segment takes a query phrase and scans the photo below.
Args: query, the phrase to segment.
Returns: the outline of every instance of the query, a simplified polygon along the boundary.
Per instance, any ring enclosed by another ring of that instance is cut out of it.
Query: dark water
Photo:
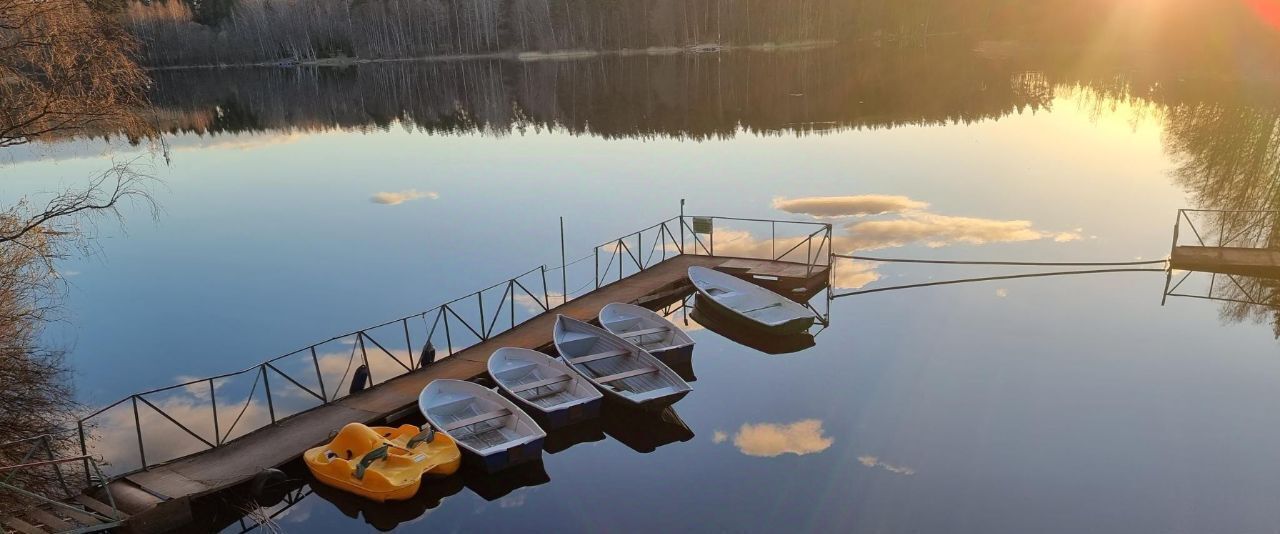
[[[159,220],[128,212],[128,231],[101,228],[101,255],[63,262],[73,320],[51,329],[50,340],[72,346],[78,391],[90,406],[104,406],[135,391],[239,369],[352,329],[419,311],[541,265],[559,265],[557,217],[565,216],[569,261],[589,253],[592,246],[675,215],[682,197],[691,213],[831,222],[838,252],[964,260],[1129,261],[1165,258],[1177,208],[1272,209],[1280,159],[1280,111],[1267,78],[1222,71],[1221,65],[1090,63],[1016,43],[956,41],[909,48],[841,47],[802,51],[592,58],[552,62],[475,61],[370,64],[349,68],[157,72],[153,114],[165,130],[171,164],[140,151],[165,181]],[[1279,522],[1280,477],[1276,342],[1269,308],[1174,298],[1161,307],[1164,273],[1140,272],[1013,280],[890,291],[837,299],[812,347],[757,350],[695,326],[694,391],[664,420],[611,412],[599,427],[560,437],[540,466],[498,478],[469,473],[428,485],[411,503],[377,507],[317,491],[290,507],[272,506],[284,531],[421,530],[834,530],[872,532],[1265,532]],[[76,140],[5,154],[6,197],[54,189],[139,151],[119,141]],[[839,291],[1024,272],[1016,268],[845,262],[836,266]],[[107,411],[95,449],[122,471],[132,465],[132,413]],[[728,221],[717,224],[717,253],[750,255],[766,249],[769,227]],[[192,388],[152,399],[181,420],[208,433],[207,394]],[[145,422],[148,455],[189,453],[195,441],[165,431],[154,415]],[[219,414],[232,417],[249,396],[251,377],[218,384]],[[549,290],[581,294],[590,276],[590,260],[571,267],[567,289],[553,273]],[[320,352],[339,374],[352,347],[335,340]],[[224,510],[203,516],[199,528],[241,529]],[[246,424],[263,424],[262,403],[250,400]],[[1268,283],[1253,280],[1256,301],[1272,298]],[[1213,228],[1244,223],[1228,218],[1204,223]]]

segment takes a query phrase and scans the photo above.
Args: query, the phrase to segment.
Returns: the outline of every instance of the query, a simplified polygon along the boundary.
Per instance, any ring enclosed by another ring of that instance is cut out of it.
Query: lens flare
[[[1280,30],[1280,0],[1246,0],[1246,3],[1252,8],[1259,18],[1274,29]]]

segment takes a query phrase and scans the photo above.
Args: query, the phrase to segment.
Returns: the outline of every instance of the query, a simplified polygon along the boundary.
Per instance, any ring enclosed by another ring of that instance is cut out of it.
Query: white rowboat
[[[600,324],[608,331],[643,349],[669,366],[676,367],[683,366],[687,367],[690,363],[694,345],[694,341],[675,324],[658,314],[644,307],[622,303],[611,303],[604,307],[599,314]]]
[[[556,428],[599,416],[603,396],[594,386],[565,363],[540,352],[528,349],[507,347],[496,350],[488,360],[488,370],[500,389],[535,415],[542,414],[549,428]]]
[[[814,323],[815,315],[804,306],[774,292],[731,275],[699,266],[691,266],[688,271],[689,278],[702,297],[713,306],[738,318],[745,323],[768,331],[775,334],[794,334],[806,331]]]
[[[662,409],[674,403],[693,390],[678,374],[652,355],[606,330],[560,314],[556,322],[553,338],[561,359],[597,386],[604,394],[625,404],[650,409]]]
[[[531,417],[515,404],[495,391],[471,382],[457,380],[439,379],[431,382],[422,391],[418,400],[419,409],[433,427],[449,436],[488,472],[496,472],[514,465],[540,459],[542,444],[547,435]]]

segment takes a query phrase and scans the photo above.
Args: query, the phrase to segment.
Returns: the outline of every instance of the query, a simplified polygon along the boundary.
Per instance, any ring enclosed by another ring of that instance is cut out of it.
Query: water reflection
[[[928,203],[912,199],[906,196],[869,194],[865,195],[809,197],[789,199],[782,197],[774,199],[772,208],[789,213],[808,215],[823,218],[832,218],[856,216],[879,215],[923,210],[929,207]]]
[[[661,412],[656,413],[633,409],[607,402],[602,418],[605,433],[635,451],[642,453],[651,453],[663,446],[679,442],[686,442],[694,438],[694,432],[680,417],[673,407],[669,407]]]
[[[857,250],[864,251],[907,246],[913,244],[922,244],[930,248],[937,248],[956,244],[969,244],[976,245],[1051,239],[1056,242],[1067,242],[1082,239],[1080,231],[1047,231],[1033,228],[1033,222],[1026,220],[998,220],[970,217],[961,217],[919,212],[901,214],[898,219],[848,222],[843,227],[849,237],[842,241],[844,250]]]
[[[813,335],[805,333],[781,336],[762,333],[757,330],[743,327],[739,322],[719,311],[713,306],[700,305],[698,302],[701,297],[695,297],[693,308],[689,317],[698,324],[715,333],[740,345],[771,355],[789,354],[801,351],[815,345],[815,339]]]
[[[578,444],[597,442],[605,439],[603,425],[600,419],[596,418],[565,427],[550,429],[544,443],[544,451],[551,455],[565,451]]]
[[[784,54],[746,51],[712,55],[604,56],[559,62],[521,62],[498,60],[364,64],[349,68],[237,69],[177,71],[155,71],[149,118],[162,132],[202,134],[271,133],[251,140],[208,140],[247,147],[283,142],[304,131],[385,129],[395,125],[439,135],[479,131],[499,135],[554,129],[609,138],[673,137],[699,139],[731,137],[740,133],[816,133],[840,129],[966,123],[1047,107],[1054,95],[1037,86],[1013,82],[1025,68],[1011,63],[990,62],[971,53],[965,45],[940,45],[930,49],[845,47]],[[191,140],[174,143],[179,150]]]
[[[732,443],[744,455],[759,457],[774,457],[786,454],[793,454],[799,456],[823,452],[833,445],[834,439],[825,435],[822,421],[817,419],[806,419],[790,423],[773,423],[743,424],[733,436]],[[718,433],[713,440],[723,441],[726,436],[722,433]]]
[[[439,199],[439,193],[428,191],[419,191],[415,189],[409,189],[395,192],[377,192],[370,199],[372,203],[387,205],[398,205],[408,201],[423,199],[428,199],[435,200]]]
[[[391,531],[402,524],[422,518],[441,505],[445,499],[462,491],[465,486],[462,476],[452,476],[439,479],[425,480],[414,497],[408,500],[379,503],[321,484],[311,482],[307,484],[316,497],[329,503],[347,517],[354,519],[361,519],[369,525],[382,532]]]
[[[543,462],[537,461],[517,466],[496,474],[485,473],[477,469],[467,469],[462,472],[462,479],[466,487],[487,501],[498,501],[523,488],[542,485],[550,482],[552,478],[547,474]]]

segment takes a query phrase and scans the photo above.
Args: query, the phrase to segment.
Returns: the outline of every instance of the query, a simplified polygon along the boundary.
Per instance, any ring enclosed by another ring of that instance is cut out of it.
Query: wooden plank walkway
[[[1170,265],[1172,269],[1280,279],[1280,250],[1254,248],[1187,246],[1175,246],[1170,254]]]
[[[163,530],[181,524],[183,514],[189,517],[189,500],[243,483],[264,469],[280,466],[300,456],[305,450],[324,442],[331,432],[350,422],[375,423],[414,407],[419,393],[432,379],[470,379],[486,373],[488,357],[498,348],[510,346],[539,349],[550,345],[555,317],[560,314],[587,321],[594,320],[603,306],[612,302],[631,302],[655,308],[674,302],[691,290],[686,271],[693,264],[716,269],[731,261],[729,271],[744,277],[743,261],[749,261],[750,275],[778,277],[796,287],[825,286],[828,268],[805,269],[801,264],[690,255],[681,255],[595,290],[480,343],[460,351],[427,367],[384,382],[364,391],[267,426],[220,447],[206,451],[114,481],[111,485],[115,495],[130,496],[121,506],[132,515],[131,524],[138,531]]]

